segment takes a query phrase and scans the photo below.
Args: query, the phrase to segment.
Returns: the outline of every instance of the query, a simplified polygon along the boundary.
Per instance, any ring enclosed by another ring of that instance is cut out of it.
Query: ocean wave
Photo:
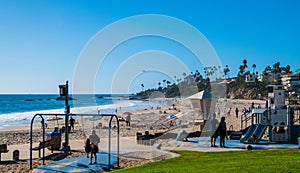
[[[65,110],[66,109],[62,108],[60,109],[41,110],[37,111],[19,112],[14,113],[0,114],[0,128],[6,126],[20,124],[30,124],[32,119],[35,114],[64,114]],[[135,106],[140,103],[142,102],[132,102],[126,101],[122,101],[116,102],[112,104],[105,105],[91,106],[77,107],[71,108],[70,113],[75,114],[85,114],[83,113],[90,114],[97,114],[99,109],[102,113],[110,114],[108,113],[115,113],[115,109],[121,110],[121,107],[124,111],[128,110],[133,107],[140,108],[141,104],[140,106]],[[35,121],[35,123],[40,123],[41,119],[38,117]],[[46,120],[51,117],[49,116],[44,116],[45,120]]]

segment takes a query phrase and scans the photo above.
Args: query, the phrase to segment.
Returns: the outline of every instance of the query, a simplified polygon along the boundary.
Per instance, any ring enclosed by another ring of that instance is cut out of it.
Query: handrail
[[[111,117],[109,123],[109,138],[108,142],[109,147],[109,151],[108,156],[109,154],[108,160],[109,168],[111,168],[111,162],[110,164],[111,158],[110,158],[111,156],[111,124],[114,117],[115,117],[117,124],[117,166],[120,167],[119,162],[119,156],[120,150],[119,152],[120,147],[120,143],[119,134],[120,136],[119,127],[119,122],[118,118],[116,114],[68,114],[68,116],[107,116]],[[43,116],[64,116],[67,114],[35,114],[32,119],[31,121],[30,134],[30,169],[32,169],[32,141],[33,135],[32,133],[33,123],[36,116],[40,116],[42,120],[42,121],[44,125],[44,120]],[[45,127],[43,124],[43,142],[45,142]],[[45,148],[43,148],[43,166],[45,163],[44,159],[45,157],[44,152],[45,154]]]
[[[249,113],[251,112],[245,112],[240,116],[241,118],[241,129],[239,130],[243,130],[243,123],[246,122],[247,123],[251,118],[252,120],[252,115]],[[246,116],[250,114],[251,116],[247,116],[249,117]],[[243,115],[245,117],[243,120]]]
[[[42,115],[41,114],[38,114],[34,115],[34,116],[31,121],[30,132],[30,169],[32,169],[32,142],[33,134],[32,136],[33,123],[36,116],[40,116],[42,120],[43,136],[43,143],[45,143],[45,130],[44,119]],[[43,165],[45,165],[45,148],[43,148]]]

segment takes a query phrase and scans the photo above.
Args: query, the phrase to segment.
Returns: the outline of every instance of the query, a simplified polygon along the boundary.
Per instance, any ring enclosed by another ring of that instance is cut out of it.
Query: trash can
[[[48,147],[47,148],[51,150],[59,150],[61,147],[61,133],[59,132],[50,132],[46,133],[46,140],[52,140],[53,143],[54,144]]]

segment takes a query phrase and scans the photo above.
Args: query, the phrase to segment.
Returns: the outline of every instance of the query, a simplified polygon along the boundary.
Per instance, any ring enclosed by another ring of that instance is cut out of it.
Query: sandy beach
[[[164,132],[168,131],[175,134],[182,129],[176,128],[171,128],[167,116],[171,114],[177,115],[178,119],[175,126],[186,125],[185,131],[191,132],[199,130],[199,127],[193,125],[193,121],[200,117],[195,117],[195,113],[187,102],[182,102],[178,101],[174,106],[152,108],[131,112],[131,127],[126,126],[125,121],[120,121],[120,136],[123,142],[127,143],[128,141],[132,143],[133,150],[123,149],[121,157],[121,168],[138,165],[153,161],[170,157],[169,155],[161,155],[154,160],[152,156],[147,157],[147,153],[152,153],[147,148],[145,149],[141,148],[141,151],[134,151],[134,147],[144,147],[141,145],[136,143],[136,132],[144,133],[148,131],[153,134],[159,132]],[[30,172],[29,163],[30,125],[21,125],[17,126],[11,126],[0,130],[0,137],[1,143],[8,145],[9,153],[2,153],[2,162],[0,165],[0,169],[4,172]],[[71,148],[77,151],[67,157],[77,157],[84,154],[84,143],[90,130],[95,128],[101,139],[100,145],[100,149],[105,150],[108,133],[108,118],[102,118],[101,120],[93,122],[89,121],[85,118],[75,117],[76,121],[74,131],[69,135]],[[226,116],[227,128],[231,127],[234,130],[240,130],[240,115],[242,115],[242,110],[249,107],[253,102],[255,106],[264,105],[264,101],[258,100],[238,100],[222,99],[217,102],[216,112],[221,113],[216,117],[219,121],[221,116]],[[37,146],[38,142],[42,140],[42,132],[40,124],[35,124],[33,129],[33,146]],[[170,141],[174,140],[174,134],[173,137],[167,137],[157,140],[164,147],[174,147]],[[33,168],[37,167],[42,164],[38,157],[38,152],[33,152],[34,163]],[[141,159],[132,159],[132,157],[128,157],[128,153],[139,153],[142,152],[145,158]],[[20,161],[13,161],[12,154],[14,150],[20,150]],[[46,131],[49,132],[53,131],[55,123],[49,122]],[[117,114],[120,119],[127,117],[121,112]],[[112,129],[112,136],[116,138],[116,131]],[[46,150],[46,155],[53,154],[47,148]],[[239,111],[238,117],[236,117],[235,112],[236,107]],[[59,122],[59,127],[63,126],[63,121]],[[232,107],[230,114],[226,111]],[[64,141],[64,133],[62,136],[62,141]],[[50,159],[46,163],[54,161]],[[121,141],[120,146],[124,145]]]

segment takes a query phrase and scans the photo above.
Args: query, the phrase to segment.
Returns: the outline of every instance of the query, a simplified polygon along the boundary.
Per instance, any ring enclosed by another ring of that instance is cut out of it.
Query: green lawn
[[[284,173],[293,172],[300,172],[300,150],[293,149],[285,150],[249,150],[245,151],[223,152],[205,152],[183,151],[173,151],[180,154],[180,157],[164,160],[157,162],[150,163],[143,165],[135,167],[117,170],[112,172],[147,172],[172,173],[183,172],[187,173],[194,172],[219,172],[226,173],[255,172],[280,172]]]

